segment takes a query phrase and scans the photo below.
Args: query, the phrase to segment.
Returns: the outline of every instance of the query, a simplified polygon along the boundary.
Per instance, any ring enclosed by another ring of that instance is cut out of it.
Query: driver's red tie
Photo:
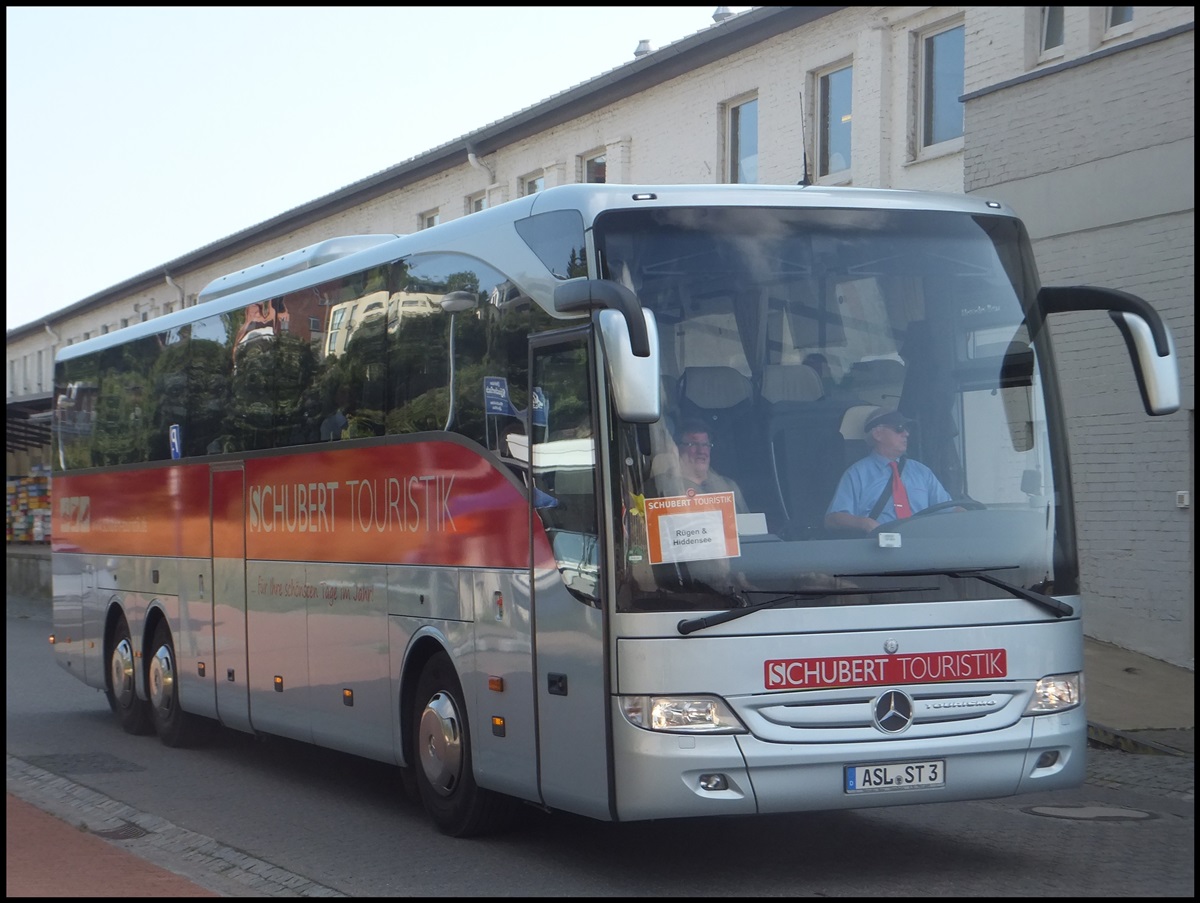
[[[906,489],[902,481],[896,461],[890,461],[890,465],[892,472],[892,494],[896,517],[900,519],[909,517],[912,513]]]

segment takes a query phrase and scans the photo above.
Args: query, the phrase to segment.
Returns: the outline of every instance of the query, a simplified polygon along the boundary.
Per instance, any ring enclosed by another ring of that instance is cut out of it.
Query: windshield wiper
[[[677,625],[678,632],[683,636],[702,629],[731,621],[757,611],[782,605],[800,598],[809,598],[816,599],[831,596],[860,595],[872,593],[890,593],[928,591],[936,590],[937,586],[917,586],[913,587],[853,588],[837,589],[824,588],[820,589],[791,591],[781,596],[760,603],[748,604],[743,594],[733,591],[732,596],[739,601],[740,607],[699,618],[681,620]],[[757,595],[767,591],[749,591]]]
[[[1071,616],[1075,613],[1072,606],[1048,595],[1011,583],[993,575],[990,571],[997,570],[1014,569],[1014,565],[991,568],[953,569],[924,569],[882,572],[874,574],[836,575],[840,577],[861,576],[893,577],[902,576],[931,576],[936,575],[957,578],[975,578],[989,584],[1005,590],[1014,596],[1030,602],[1051,612],[1057,617]]]

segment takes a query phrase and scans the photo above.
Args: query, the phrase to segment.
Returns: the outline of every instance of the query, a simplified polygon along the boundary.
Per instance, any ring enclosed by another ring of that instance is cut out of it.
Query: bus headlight
[[[630,723],[641,728],[654,731],[692,733],[746,733],[746,728],[723,700],[715,696],[621,696],[620,701],[623,714]]]
[[[1037,681],[1032,697],[1024,714],[1041,714],[1061,712],[1080,705],[1083,699],[1083,675],[1077,672],[1068,674],[1046,676]]]

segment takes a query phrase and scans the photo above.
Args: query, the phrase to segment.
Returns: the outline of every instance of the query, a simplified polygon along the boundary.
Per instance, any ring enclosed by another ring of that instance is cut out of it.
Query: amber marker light
[[[488,688],[493,691],[498,692],[504,692],[504,681],[502,677],[496,676],[488,676]]]
[[[492,732],[495,737],[505,737],[506,735],[505,719],[500,716],[491,716]]]
[[[353,707],[354,703],[353,690],[349,688],[344,688],[342,692],[344,705]]]
[[[55,636],[56,635],[53,634],[49,635],[48,640],[50,645],[54,645],[56,641]]]

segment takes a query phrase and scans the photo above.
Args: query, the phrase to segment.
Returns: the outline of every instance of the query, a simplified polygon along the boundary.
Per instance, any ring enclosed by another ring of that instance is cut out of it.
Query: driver
[[[880,408],[865,420],[864,431],[871,453],[848,467],[839,482],[825,517],[825,528],[870,532],[883,523],[911,516],[933,505],[951,501],[951,497],[930,468],[918,461],[905,458],[909,433],[908,424],[915,422],[894,408]]]

